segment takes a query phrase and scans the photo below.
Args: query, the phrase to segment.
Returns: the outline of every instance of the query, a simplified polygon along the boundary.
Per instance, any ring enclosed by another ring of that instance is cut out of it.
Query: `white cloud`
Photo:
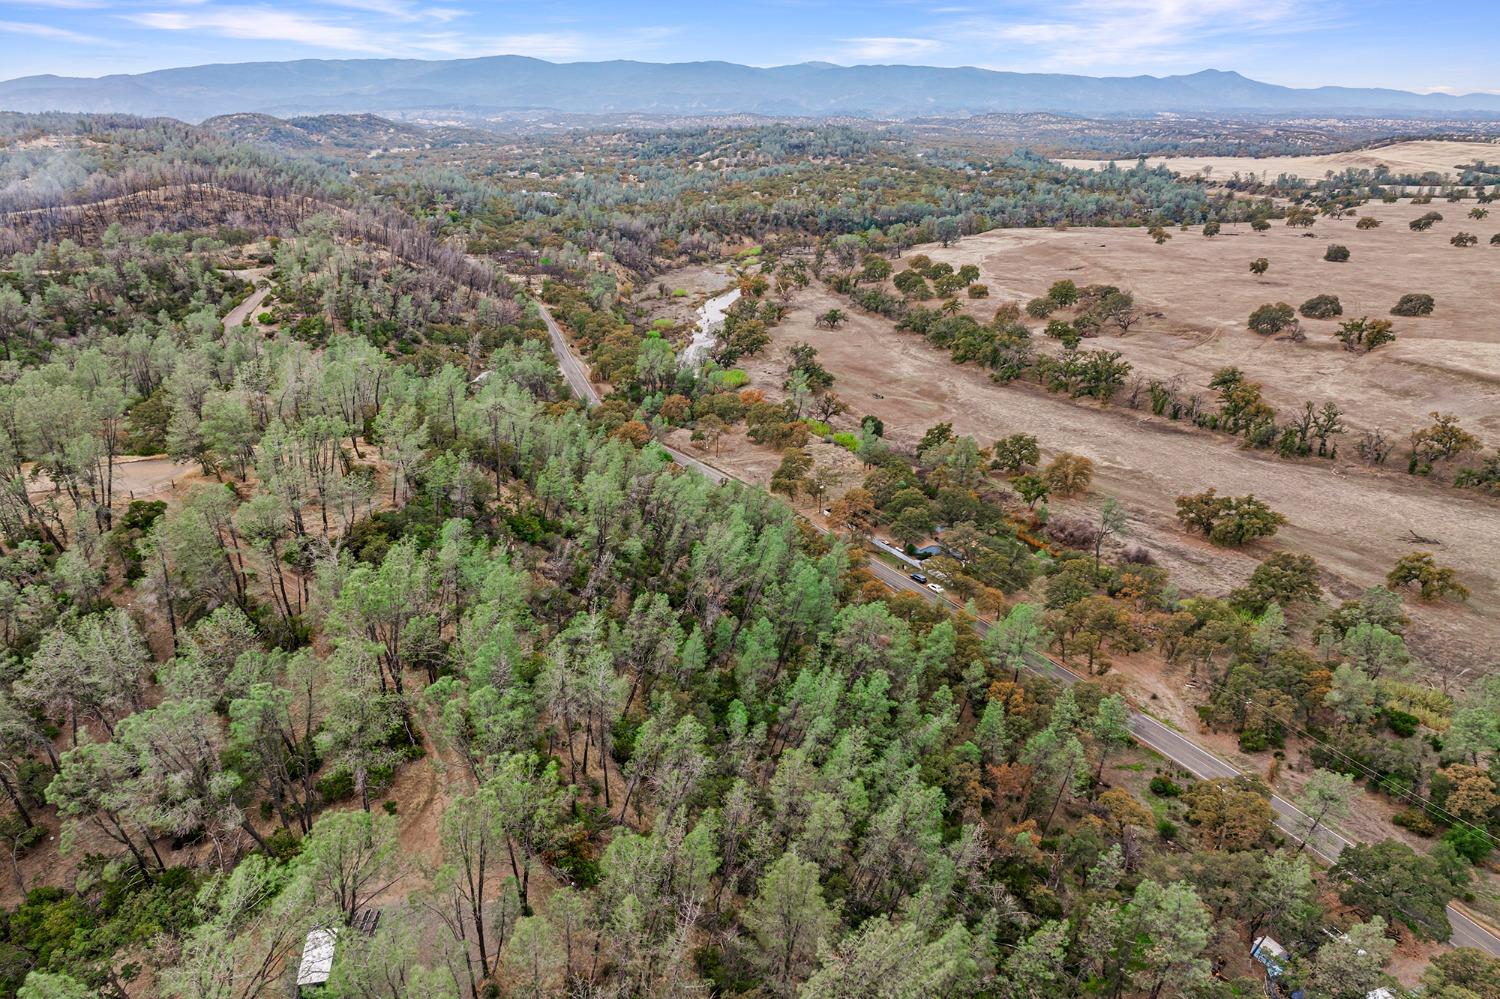
[[[1014,18],[972,17],[952,21],[945,30],[950,38],[993,47],[991,62],[1020,67],[1082,68],[1150,64],[1159,60],[1188,60],[1201,66],[1208,49],[1225,39],[1233,39],[1241,53],[1253,37],[1292,31],[1325,21],[1326,4],[1304,0],[1075,0],[1037,7]],[[1028,46],[1041,50],[1030,53],[1015,47]]]
[[[105,6],[104,0],[11,0],[11,6],[37,7],[52,9],[79,10],[97,9]]]
[[[517,34],[497,36],[477,36],[452,32],[412,36],[407,41],[412,48],[427,53],[459,58],[496,54],[514,54],[550,59],[570,59],[582,57],[591,47],[591,41],[584,36],[569,32]]]
[[[113,44],[105,39],[60,28],[54,26],[27,22],[0,20],[0,33],[18,34],[48,40],[92,45]]]
[[[196,0],[180,0],[176,8],[120,15],[130,21],[148,29],[249,40],[291,42],[312,48],[367,55],[447,58],[515,54],[558,60],[623,57],[630,53],[643,53],[677,29],[642,27],[607,35],[568,31],[546,31],[499,34],[455,30],[451,22],[470,13],[464,9],[398,0],[323,0],[320,14],[286,12],[267,6],[214,4]]]
[[[939,51],[943,43],[931,38],[881,36],[868,36],[842,39],[846,45],[845,56],[858,60],[875,61],[918,58]]]
[[[202,32],[236,39],[287,41],[320,48],[369,53],[385,53],[389,50],[377,37],[360,28],[267,8],[234,6],[214,7],[205,6],[188,10],[147,12],[125,15],[127,19],[147,28],[178,32]]]
[[[560,61],[575,60],[628,58],[648,53],[660,42],[677,34],[679,29],[663,27],[643,27],[609,36],[600,36],[571,31],[481,35],[453,32],[434,32],[409,36],[401,40],[408,49],[426,54],[457,58],[510,54]]]
[[[454,8],[428,6],[408,0],[321,0],[325,5],[382,15],[403,22],[432,21],[447,22],[464,15],[466,11]]]
[[[1458,87],[1446,85],[1436,85],[1432,86],[1418,87],[1411,88],[1413,92],[1423,94],[1444,94],[1454,96],[1462,96],[1475,93],[1488,94],[1500,94],[1500,90],[1469,87]]]

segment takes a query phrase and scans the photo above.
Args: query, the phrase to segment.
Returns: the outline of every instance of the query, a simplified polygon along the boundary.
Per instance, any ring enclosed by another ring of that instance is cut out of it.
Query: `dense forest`
[[[903,450],[869,417],[856,435],[829,432],[842,403],[812,350],[789,357],[785,402],[746,387],[734,361],[762,349],[784,293],[897,254],[999,225],[1128,224],[1252,216],[1257,207],[1147,169],[1077,172],[1022,153],[991,162],[924,152],[858,130],[781,128],[588,135],[441,168],[374,158],[360,178],[319,159],[286,160],[171,124],[107,118],[6,118],[0,190],[9,241],[0,260],[0,830],[10,848],[10,885],[0,923],[0,996],[238,999],[292,995],[310,930],[332,931],[325,997],[644,996],[1253,996],[1267,988],[1251,943],[1271,935],[1287,949],[1279,980],[1319,997],[1361,999],[1384,984],[1397,943],[1428,956],[1424,997],[1500,997],[1500,959],[1434,946],[1450,934],[1443,907],[1475,890],[1497,810],[1497,686],[1436,704],[1410,678],[1401,599],[1457,595],[1434,563],[1324,612],[1308,558],[1278,553],[1224,600],[1183,595],[1148,557],[1114,545],[1118,510],[1091,524],[1037,518],[1037,503],[1088,487],[1088,462],[1016,437],[983,445],[940,425]],[[1298,797],[1309,823],[1279,826],[1262,775],[1198,780],[1131,741],[1131,708],[1107,661],[1149,646],[1209,685],[1203,721],[1259,752],[1312,729],[1327,746]],[[620,290],[682,262],[723,258],[753,244],[738,271],[744,291],[708,364],[682,367],[673,340],[633,321]],[[660,442],[674,426],[708,438],[738,426],[783,457],[771,492],[683,469]],[[911,540],[948,525],[936,568],[962,602],[934,601],[882,585],[862,541],[873,524],[903,524]],[[1434,844],[1359,843],[1325,868],[1316,834],[1349,813],[1361,784],[1408,801],[1408,824]],[[823,489],[802,449],[836,435],[864,476],[830,511],[838,530],[817,531],[792,504]],[[1274,511],[1210,493],[1183,499],[1182,520],[1227,545],[1275,532]],[[1002,370],[1021,317],[962,330],[935,311],[905,320],[913,330]],[[611,394],[589,408],[562,381],[541,308],[561,320]],[[1125,378],[1095,366],[1054,375],[1075,395]],[[1049,650],[1083,676],[1073,685],[1033,668]],[[1018,505],[999,484],[1036,490]]]

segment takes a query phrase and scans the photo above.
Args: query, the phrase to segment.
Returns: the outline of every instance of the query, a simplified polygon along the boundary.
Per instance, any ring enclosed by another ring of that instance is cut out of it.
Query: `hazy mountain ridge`
[[[1099,77],[892,65],[842,67],[824,63],[758,68],[723,62],[657,63],[622,61],[560,64],[510,55],[436,62],[399,59],[320,60],[207,65],[93,79],[37,75],[0,83],[0,108],[21,111],[125,112],[198,121],[235,112],[259,112],[278,116],[443,109],[511,111],[535,107],[584,114],[646,112],[669,114],[851,115],[892,118],[1040,111],[1099,114],[1169,111],[1285,111],[1314,110],[1500,113],[1500,94],[1416,94],[1397,90],[1332,87],[1297,89],[1259,82],[1233,72],[1210,70],[1184,76]]]

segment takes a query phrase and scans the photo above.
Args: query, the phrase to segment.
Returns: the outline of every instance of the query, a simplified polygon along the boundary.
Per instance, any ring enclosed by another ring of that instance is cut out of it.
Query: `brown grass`
[[[1197,174],[1207,170],[1209,180],[1229,179],[1234,173],[1273,181],[1281,174],[1320,180],[1328,170],[1339,172],[1349,168],[1372,169],[1383,164],[1396,174],[1436,172],[1458,176],[1457,166],[1479,159],[1493,162],[1500,158],[1500,143],[1418,140],[1365,149],[1304,156],[1276,156],[1270,157],[1218,156],[1152,157],[1147,161],[1150,166],[1164,165],[1182,174]],[[1070,159],[1060,161],[1067,165],[1087,169],[1100,165],[1101,161],[1093,159]],[[1121,166],[1130,166],[1131,160],[1120,160]]]
[[[1221,594],[1242,582],[1260,559],[1279,546],[1317,557],[1332,597],[1342,600],[1381,582],[1392,564],[1413,546],[1399,539],[1410,530],[1437,540],[1438,559],[1454,566],[1474,595],[1467,604],[1408,605],[1414,621],[1409,635],[1418,653],[1441,672],[1487,663],[1500,631],[1500,504],[1391,470],[1318,460],[1288,461],[1242,449],[1230,438],[1117,407],[1102,408],[1046,394],[1033,385],[998,386],[976,367],[959,367],[916,335],[897,333],[888,319],[856,313],[837,331],[815,328],[813,316],[848,302],[816,287],[800,295],[766,351],[746,365],[757,387],[777,396],[784,348],[797,340],[813,344],[852,409],[844,424],[867,412],[884,418],[891,439],[910,444],[926,428],[945,419],[985,444],[1011,432],[1035,433],[1049,452],[1074,451],[1096,462],[1095,497],[1116,496],[1129,510],[1131,539],[1148,547],[1186,590]],[[1456,412],[1481,436],[1500,440],[1500,402],[1492,378],[1500,369],[1500,338],[1484,319],[1484,301],[1473,289],[1492,285],[1495,256],[1487,245],[1461,251],[1446,242],[1468,207],[1433,205],[1451,219],[1427,234],[1411,233],[1403,222],[1427,209],[1408,205],[1371,207],[1388,222],[1379,230],[1356,231],[1352,221],[1319,223],[1314,231],[1350,246],[1354,258],[1343,265],[1319,261],[1326,238],[1307,239],[1281,225],[1264,236],[1244,230],[1210,240],[1183,232],[1159,248],[1140,230],[1006,230],[968,238],[950,249],[924,248],[935,259],[978,263],[992,290],[981,317],[1007,298],[1029,299],[1061,277],[1130,287],[1147,309],[1164,313],[1123,337],[1102,337],[1091,345],[1122,350],[1139,369],[1204,386],[1213,369],[1232,362],[1265,383],[1272,403],[1290,407],[1307,398],[1339,400],[1354,425],[1383,425],[1400,439],[1432,409]],[[1341,295],[1347,314],[1384,314],[1402,292],[1421,288],[1439,297],[1439,315],[1397,323],[1405,340],[1365,358],[1326,345],[1332,323],[1309,322],[1309,343],[1268,342],[1244,329],[1244,316],[1264,300],[1300,301],[1322,291]],[[1176,496],[1212,486],[1231,494],[1255,493],[1291,521],[1275,540],[1242,550],[1219,549],[1178,529],[1173,508]],[[1265,287],[1248,274],[1248,261],[1259,255],[1273,259]],[[1467,365],[1433,359],[1463,357]]]

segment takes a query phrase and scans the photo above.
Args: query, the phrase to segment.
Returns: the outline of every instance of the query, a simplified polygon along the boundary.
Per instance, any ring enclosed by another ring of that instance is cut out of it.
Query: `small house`
[[[298,998],[318,996],[331,977],[340,927],[314,927],[306,935],[302,957],[298,970],[296,985]],[[367,909],[358,913],[351,924],[351,928],[367,935],[373,935],[379,925],[381,917],[380,911]]]
[[[1253,941],[1251,956],[1265,967],[1268,978],[1276,978],[1284,974],[1287,961],[1287,952],[1277,941],[1268,936],[1260,936]]]
[[[319,927],[309,931],[305,939],[303,953],[296,980],[298,997],[316,994],[329,980],[334,959],[338,930],[334,927],[323,928]]]

